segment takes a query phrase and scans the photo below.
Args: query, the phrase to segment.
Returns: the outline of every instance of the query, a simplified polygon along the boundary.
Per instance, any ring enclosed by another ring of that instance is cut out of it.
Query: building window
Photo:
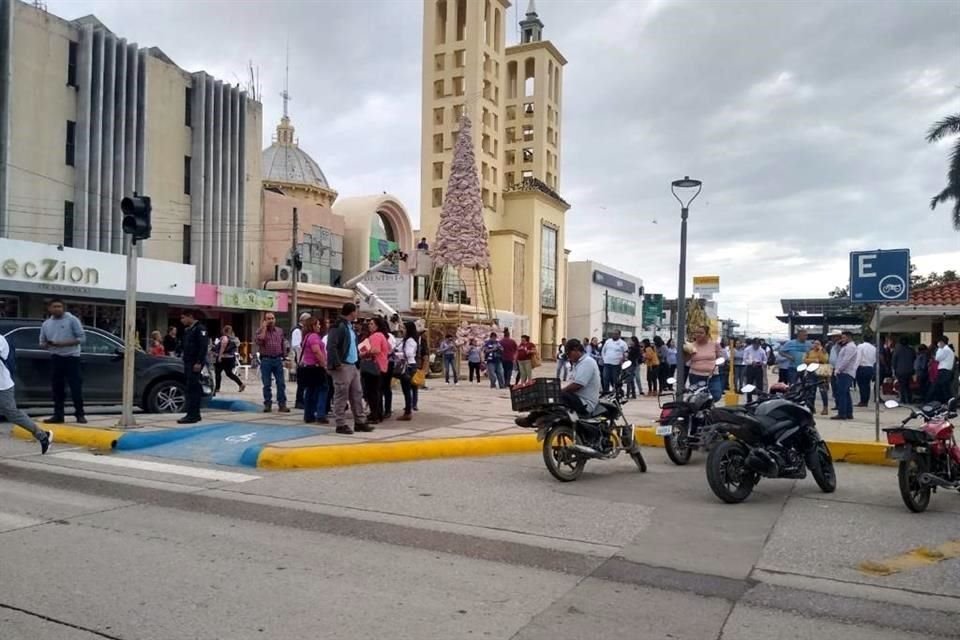
[[[63,247],[74,247],[74,202],[70,201],[64,201],[63,241]]]
[[[534,159],[534,152],[532,148],[525,148],[522,150],[523,162],[526,163],[532,163]]]
[[[507,144],[517,142],[516,135],[516,129],[513,127],[509,127],[505,129],[506,137]]]
[[[523,170],[521,174],[523,180],[525,180],[533,178],[533,174],[532,170]]]
[[[444,120],[444,107],[438,107],[433,110],[434,118],[434,125],[442,125]]]
[[[192,262],[191,248],[192,240],[191,225],[183,225],[182,244],[182,264],[191,264]]]
[[[523,109],[525,117],[532,117],[534,114],[534,102],[527,102],[523,104]]]
[[[459,104],[454,106],[454,112],[455,120],[459,122],[459,119],[466,114],[466,104]]]
[[[191,174],[192,160],[190,156],[184,156],[184,165],[183,184],[184,194],[189,195],[191,194]]]
[[[432,191],[432,207],[441,207],[443,203],[442,196],[442,188],[433,188]]]
[[[514,165],[516,160],[516,154],[514,150],[509,150],[505,152],[505,161],[508,166]]]
[[[435,71],[443,71],[444,69],[445,58],[445,54],[441,53],[434,56],[435,60]]]
[[[66,125],[65,150],[65,164],[69,166],[75,166],[75,144],[76,122],[67,120]]]
[[[482,191],[482,202],[484,206],[489,208],[491,206],[490,197],[490,193],[489,189],[484,188]]]
[[[454,63],[456,68],[463,68],[466,66],[465,62],[466,50],[464,49],[454,51]]]
[[[457,96],[463,96],[465,93],[465,79],[462,75],[452,78],[454,95]]]
[[[433,135],[433,149],[434,153],[443,153],[443,133],[438,133]]]
[[[185,126],[192,127],[192,101],[193,91],[192,87],[185,87],[185,103],[184,120]]]
[[[607,294],[606,299],[606,310],[610,312],[631,316],[636,316],[636,302]]]
[[[532,141],[534,138],[534,129],[533,125],[523,125],[522,129],[523,141]]]
[[[78,43],[73,41],[68,41],[68,54],[67,77],[67,86],[77,87],[77,80],[76,76],[77,72]]]
[[[444,92],[444,81],[445,80],[441,79],[434,82],[434,92],[435,98],[441,98],[445,97]]]
[[[508,172],[504,174],[505,176],[505,185],[509,187],[515,183],[515,176],[514,172]]]
[[[433,162],[433,180],[439,180],[443,178],[443,162]]]
[[[505,111],[507,121],[511,121],[516,119],[516,107],[511,105],[506,107]]]
[[[541,307],[552,309],[557,309],[557,253],[558,233],[556,228],[542,224],[541,233],[540,295]]]

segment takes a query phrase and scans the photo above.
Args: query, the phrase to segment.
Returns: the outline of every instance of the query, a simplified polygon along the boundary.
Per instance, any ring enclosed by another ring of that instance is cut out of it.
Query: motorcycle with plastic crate
[[[951,490],[960,490],[960,452],[950,420],[957,417],[958,398],[952,398],[946,405],[936,402],[928,403],[911,411],[898,427],[884,429],[888,444],[892,445],[887,454],[889,458],[898,461],[898,482],[902,500],[910,511],[918,513],[926,510],[933,492],[940,488]],[[919,418],[924,422],[920,428],[907,427],[908,423]],[[887,400],[884,405],[890,410],[900,406],[896,400]]]
[[[708,484],[717,497],[727,503],[739,503],[747,499],[761,478],[804,479],[808,468],[822,492],[831,493],[836,490],[836,476],[831,453],[817,431],[814,416],[807,403],[821,381],[817,376],[803,374],[816,372],[820,365],[815,364],[798,366],[799,379],[790,387],[774,385],[770,388],[773,393],[741,406],[714,408],[712,415],[718,440],[709,450],[706,467]],[[749,385],[742,390],[752,394],[756,389]]]
[[[619,382],[613,392],[602,395],[596,409],[589,415],[579,415],[562,404],[560,398],[560,381],[555,378],[537,378],[528,383],[513,386],[510,391],[513,411],[527,412],[527,416],[516,421],[519,426],[536,429],[538,442],[543,442],[542,451],[545,466],[552,476],[562,482],[570,482],[579,478],[588,460],[613,460],[626,451],[641,472],[646,472],[647,466],[633,435],[633,425],[624,417],[622,407],[626,402],[623,389],[631,364],[627,361],[622,368]]]
[[[711,412],[714,407],[713,398],[706,383],[701,383],[683,391],[676,400],[663,404],[655,433],[659,436],[663,436],[665,450],[670,460],[678,466],[686,465],[690,460],[694,451],[707,449],[715,439],[714,433],[711,427],[712,421]],[[725,362],[724,358],[718,358],[715,363],[718,367]],[[671,377],[666,380],[668,384],[675,385],[677,380]]]

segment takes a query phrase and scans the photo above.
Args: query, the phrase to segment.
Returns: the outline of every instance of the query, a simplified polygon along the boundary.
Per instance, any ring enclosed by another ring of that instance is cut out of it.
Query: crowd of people
[[[629,362],[625,393],[627,398],[636,398],[640,395],[656,396],[673,388],[667,381],[676,374],[677,350],[672,339],[665,342],[659,335],[651,339],[632,336],[629,342],[624,341],[620,331],[613,331],[610,336],[601,340],[596,337],[578,340],[584,355],[594,360],[600,369],[601,389],[606,394],[618,380],[623,362]],[[570,374],[572,366],[566,346],[567,339],[563,338],[557,354],[556,377],[565,382]],[[643,370],[646,378],[647,392],[643,387]]]

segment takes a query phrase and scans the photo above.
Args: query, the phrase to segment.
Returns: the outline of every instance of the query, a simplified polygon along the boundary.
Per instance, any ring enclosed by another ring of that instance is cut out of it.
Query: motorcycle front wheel
[[[576,444],[574,429],[569,426],[560,426],[552,429],[545,436],[543,446],[543,457],[546,466],[551,475],[561,482],[570,482],[580,478],[587,460],[572,447]]]
[[[669,459],[675,464],[679,466],[684,466],[690,461],[692,454],[692,450],[687,443],[688,428],[675,423],[671,425],[672,429],[671,435],[664,435],[664,446]]]
[[[915,456],[900,462],[898,470],[898,477],[901,496],[904,503],[910,511],[917,513],[925,511],[928,507],[931,495],[931,487],[919,485],[919,476],[927,471],[925,461]]]
[[[742,502],[751,494],[756,483],[755,474],[744,467],[747,453],[746,448],[736,441],[727,440],[720,443],[709,451],[706,467],[708,484],[717,497],[726,503],[733,504]]]
[[[808,453],[806,463],[820,489],[825,493],[831,493],[836,490],[837,482],[834,466],[831,454],[825,442],[820,441],[814,449]]]

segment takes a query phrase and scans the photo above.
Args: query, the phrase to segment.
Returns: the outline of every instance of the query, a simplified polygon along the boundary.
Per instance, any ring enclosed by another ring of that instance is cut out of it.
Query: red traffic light
[[[124,197],[121,202],[121,210],[123,214],[122,226],[123,232],[132,235],[134,241],[148,239],[152,230],[151,217],[152,209],[150,197],[133,195],[133,197]]]

